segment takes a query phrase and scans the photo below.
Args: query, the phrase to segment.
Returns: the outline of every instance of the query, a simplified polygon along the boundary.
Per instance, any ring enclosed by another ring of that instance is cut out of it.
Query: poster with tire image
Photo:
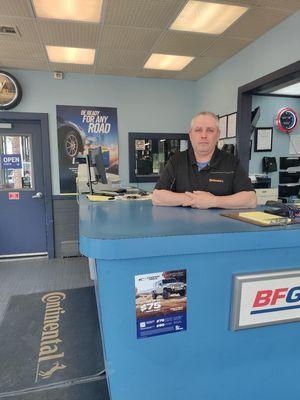
[[[101,146],[102,149],[106,172],[118,175],[119,171],[118,148],[118,136],[117,109],[110,107],[81,106],[56,105],[59,165],[60,187],[60,193],[76,193],[76,186],[77,164],[74,164],[74,159],[78,154],[82,154],[93,148]]]
[[[160,335],[184,331],[187,329],[186,315],[187,303],[187,290],[186,269],[166,271],[140,275],[135,276],[135,293],[137,338],[140,339]]]

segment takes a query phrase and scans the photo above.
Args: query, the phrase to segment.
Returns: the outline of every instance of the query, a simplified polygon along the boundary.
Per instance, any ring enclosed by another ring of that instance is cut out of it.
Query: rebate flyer
[[[187,329],[186,317],[187,299],[187,293],[186,270],[182,269],[139,275],[135,276],[136,315],[137,335],[137,339],[183,331]]]

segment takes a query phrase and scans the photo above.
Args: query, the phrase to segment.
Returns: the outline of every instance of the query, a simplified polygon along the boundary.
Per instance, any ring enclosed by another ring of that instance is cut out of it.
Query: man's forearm
[[[185,203],[189,202],[189,198],[187,197],[185,193],[177,193],[167,190],[159,190],[155,189],[152,196],[152,201],[153,205],[164,206],[175,206],[188,205]]]
[[[224,196],[215,196],[215,201],[216,203],[214,207],[227,209],[250,208],[255,208],[257,204],[257,202],[256,195],[254,191],[243,191],[232,195]]]

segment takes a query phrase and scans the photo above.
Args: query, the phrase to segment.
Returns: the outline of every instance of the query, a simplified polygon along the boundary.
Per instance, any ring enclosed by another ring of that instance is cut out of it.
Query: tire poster
[[[58,141],[60,187],[61,193],[76,193],[76,186],[77,164],[73,164],[73,160],[77,154],[86,152],[91,148],[102,147],[103,156],[105,165],[106,172],[114,174],[118,174],[118,169],[119,165],[118,158],[118,135],[117,112],[116,108],[85,106],[76,106],[56,105]]]
[[[135,276],[136,317],[137,335],[137,339],[183,331],[187,329],[186,315],[187,301],[187,293],[186,270],[175,270],[171,271],[160,272]]]

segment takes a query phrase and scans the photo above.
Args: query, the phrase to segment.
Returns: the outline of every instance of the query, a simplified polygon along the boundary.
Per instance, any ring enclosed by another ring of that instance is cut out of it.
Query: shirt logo
[[[210,177],[209,182],[224,183],[224,180],[223,179],[211,178]]]

